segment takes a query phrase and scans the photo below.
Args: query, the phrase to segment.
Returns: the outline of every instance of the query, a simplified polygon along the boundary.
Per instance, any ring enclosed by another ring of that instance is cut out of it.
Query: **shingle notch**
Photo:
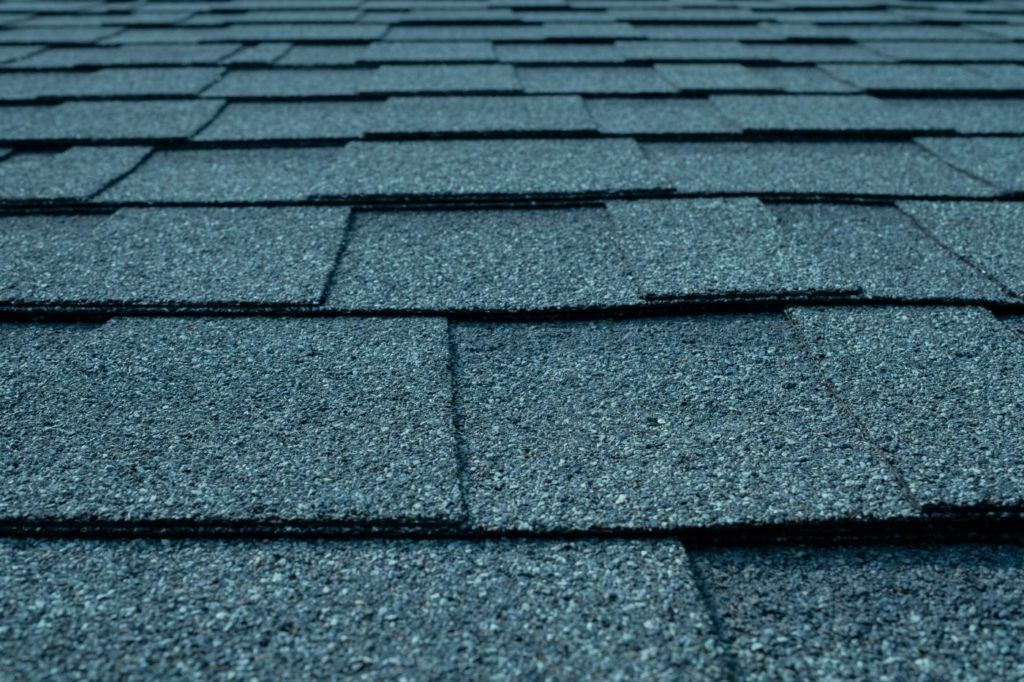
[[[1024,373],[1024,341],[984,310],[975,308],[922,308],[890,307],[850,309],[793,308],[788,312],[813,350],[825,375],[852,412],[892,460],[920,504],[933,508],[1017,505],[1024,503],[1024,394],[1021,383]]]
[[[452,521],[461,514],[451,422],[446,323],[440,319],[276,318],[119,318],[89,332],[70,351],[35,371],[4,361],[4,444],[0,461],[0,518],[30,522],[37,519],[110,522],[161,521],[186,523],[308,521],[346,524],[377,521],[428,523]],[[23,324],[0,327],[6,348],[32,342],[46,325]]]
[[[1019,546],[954,545],[950,546],[908,546],[853,548],[806,547],[709,551],[690,554],[712,603],[718,604],[719,619],[740,679],[1009,679],[1020,673],[1020,624],[1024,618],[1024,553]]]
[[[781,315],[746,315],[729,317],[707,316],[639,320],[507,325],[461,325],[454,328],[458,406],[466,463],[465,492],[471,525],[489,529],[578,530],[597,528],[673,528],[895,517],[910,513],[897,485],[826,392]]]
[[[622,248],[638,278],[641,295],[650,299],[697,298],[760,298],[849,295],[858,292],[857,284],[838,269],[818,257],[813,239],[782,224],[756,199],[699,200],[610,202],[609,210],[615,221]]]
[[[15,154],[0,163],[0,199],[20,201],[81,200],[88,199],[112,182],[137,166],[151,152],[149,147],[84,147],[74,147],[62,153],[37,152]]]
[[[27,678],[48,676],[121,678],[236,677],[251,679],[286,679],[301,671],[328,678],[455,679],[505,678],[684,679],[707,682],[725,679],[711,620],[694,585],[683,546],[674,540],[581,542],[478,542],[384,541],[350,542],[243,541],[107,542],[3,540],[0,544],[0,604],[10,628],[0,655],[0,666]]]
[[[0,301],[13,304],[88,305],[122,304],[168,306],[211,305],[313,305],[320,302],[344,235],[349,212],[347,208],[285,207],[281,208],[205,208],[123,209],[98,225],[92,217],[16,216],[0,218],[0,246],[7,256],[0,265]]]
[[[668,184],[646,159],[635,141],[622,139],[578,140],[555,140],[417,141],[399,142],[355,142],[346,146],[339,158],[313,192],[315,196],[395,197],[407,196],[472,196],[586,194],[649,191],[663,188]]]
[[[612,227],[603,209],[578,209],[399,212],[369,212],[357,214],[326,305],[334,308],[364,310],[525,310],[603,307],[638,303],[634,285],[610,236]]]
[[[1024,204],[995,202],[901,202],[898,207],[916,220],[940,241],[960,256],[990,275],[1019,297],[1024,297]]]
[[[188,138],[216,115],[222,105],[221,101],[145,100],[141,101],[89,101],[67,102],[47,107],[5,107],[0,122],[0,139],[18,141],[70,140],[87,141],[176,139]]]

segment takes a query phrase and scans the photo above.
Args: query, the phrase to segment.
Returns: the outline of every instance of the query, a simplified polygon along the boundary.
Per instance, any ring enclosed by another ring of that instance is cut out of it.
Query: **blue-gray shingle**
[[[149,147],[87,147],[81,146],[60,153],[44,152],[26,152],[14,154],[0,163],[0,199],[20,201],[47,200],[83,200],[91,197],[108,185],[136,167],[151,152]]]

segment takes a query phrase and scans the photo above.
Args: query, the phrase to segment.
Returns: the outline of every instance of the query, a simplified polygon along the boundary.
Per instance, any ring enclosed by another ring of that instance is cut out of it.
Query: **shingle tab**
[[[638,302],[636,289],[610,236],[612,227],[602,209],[574,209],[556,210],[515,210],[358,213],[326,303],[330,307],[361,310],[532,310],[620,306]]]
[[[513,68],[508,65],[488,64],[456,65],[383,65],[373,71],[361,90],[365,92],[395,93],[438,92],[456,93],[500,91],[498,92],[513,92],[522,90]]]
[[[762,77],[757,71],[738,64],[659,64],[654,66],[659,74],[682,91],[722,91],[743,90],[766,91],[778,89],[776,85]]]
[[[131,45],[111,47],[51,48],[17,62],[17,68],[60,68],[116,66],[154,66],[159,65],[178,66],[216,63],[239,48],[237,43],[225,44],[155,45]]]
[[[0,122],[0,139],[15,141],[54,140],[59,141],[88,141],[170,139],[188,138],[216,115],[222,105],[221,101],[155,100],[136,101],[89,101],[67,102],[52,106],[34,107],[5,107]]]
[[[953,63],[976,62],[1024,62],[1024,46],[1018,43],[989,41],[985,42],[946,42],[942,41],[926,42],[919,41],[902,43],[891,42],[865,43],[866,48],[901,61],[918,62],[949,62]]]
[[[14,72],[0,73],[0,91],[5,100],[121,96],[168,96],[197,94],[216,80],[222,72],[221,68],[201,67],[169,67],[165,68],[109,68],[96,71],[58,71],[38,73],[26,72]]]
[[[624,61],[624,57],[615,46],[607,44],[581,43],[538,43],[509,43],[499,44],[494,47],[498,60],[502,62],[524,64],[536,63],[559,64],[616,63]]]
[[[1008,302],[1009,298],[1002,289],[945,249],[894,208],[887,206],[862,206],[846,204],[777,204],[769,207],[778,220],[824,262],[831,272],[838,273],[858,287],[862,298],[871,299]]]
[[[98,225],[89,217],[56,219],[50,216],[0,217],[0,245],[7,256],[0,265],[0,301],[7,303],[70,304],[102,305],[111,303],[176,306],[214,304],[275,304],[312,305],[320,302],[345,232],[349,209],[341,208],[264,208],[125,209]]]
[[[722,116],[709,100],[694,98],[591,98],[586,100],[587,110],[596,121],[601,132],[616,134],[691,134],[739,132],[740,128]]]
[[[13,155],[0,163],[0,199],[29,201],[36,200],[86,200],[137,166],[151,152],[149,147],[74,147],[62,153],[26,152]]]
[[[651,60],[666,61],[704,62],[711,61],[739,61],[747,55],[747,47],[736,40],[712,41],[643,40],[635,41],[626,40],[615,42],[615,49],[630,60],[647,61]]]
[[[532,93],[607,94],[626,94],[667,93],[674,92],[675,88],[658,74],[653,68],[616,66],[600,67],[553,67],[517,67],[516,73],[526,92]]]
[[[354,65],[366,51],[367,46],[359,44],[338,44],[334,45],[295,45],[278,63],[279,65],[296,66],[321,66]]]
[[[285,43],[265,42],[247,46],[222,60],[223,64],[238,65],[253,65],[266,66],[274,63],[291,48],[291,44]]]
[[[806,240],[807,236],[778,223],[773,215],[756,199],[617,202],[609,203],[609,210],[615,221],[622,248],[638,279],[642,296],[653,299],[690,298],[775,298],[811,295],[844,295],[858,292],[857,286],[838,269],[818,258],[813,240]]]
[[[637,144],[631,140],[606,139],[602,140],[498,140],[476,141],[354,142],[345,147],[342,154],[313,192],[314,196],[471,196],[577,194],[641,191],[663,188],[668,183],[648,163]]]
[[[991,187],[953,169],[914,144],[898,142],[688,142],[646,144],[644,149],[652,160],[673,179],[678,190],[685,193],[725,192],[730,193],[759,193],[935,196],[985,196],[993,194]]]
[[[893,461],[918,501],[930,507],[989,505],[1020,505],[1024,500],[1024,457],[1020,456],[1024,435],[1024,401],[1020,383],[1024,374],[1024,341],[998,322],[988,311],[974,308],[887,308],[792,309],[789,313],[816,354],[825,375],[859,421]]]
[[[213,123],[203,129],[196,139],[204,141],[284,141],[307,140],[338,140],[359,138],[371,127],[381,103],[343,101],[339,102],[288,102],[272,103],[238,102],[229,104]]]
[[[961,257],[996,279],[1019,297],[1024,297],[1024,203],[964,202],[901,202],[898,207],[911,216],[927,230]]]
[[[284,97],[335,96],[353,95],[363,89],[371,77],[372,69],[247,69],[228,72],[215,85],[203,93],[207,97],[247,97],[251,98]]]
[[[466,62],[493,62],[496,58],[494,47],[490,42],[390,42],[373,42],[366,46],[364,51],[360,56],[360,61],[386,63],[410,63],[419,64],[437,62],[449,63]]]
[[[800,547],[699,552],[692,556],[706,591],[717,608],[739,679],[949,679],[1009,679],[1021,675],[1020,625],[1024,618],[1022,586],[1024,577],[1024,552],[1016,546],[948,546],[853,548]]]
[[[338,158],[341,150],[334,148],[270,148],[266,149],[197,150],[157,152],[139,168],[99,197],[100,201],[119,202],[245,202],[304,199]]]
[[[297,675],[360,679],[599,678],[691,679],[700,682],[725,679],[711,622],[690,574],[683,546],[675,541],[541,542],[222,542],[49,542],[6,540],[0,545],[1,603],[10,628],[0,664],[19,677],[195,677],[286,678]],[[67,644],[55,649],[55,638]]]
[[[721,95],[710,98],[712,102],[726,117],[741,124],[744,129],[763,131],[848,131],[905,130],[914,128],[900,113],[889,108],[887,102],[867,95],[784,95],[780,96],[762,95]],[[930,128],[922,121],[918,130]]]
[[[1024,117],[1020,117],[1020,102],[1014,98],[930,98],[885,99],[888,115],[905,121],[908,127],[917,130],[952,130],[962,133],[1024,133]]]
[[[544,132],[563,133],[569,131],[595,131],[596,125],[584,107],[583,101],[579,96],[477,97],[391,97],[384,103],[368,129],[374,133],[499,132]]]
[[[457,401],[466,463],[464,487],[470,523],[478,527],[547,530],[692,527],[899,516],[909,512],[895,482],[827,394],[781,316],[746,315],[568,323],[457,326],[454,330]]]
[[[951,165],[985,181],[1006,192],[1015,193],[1024,192],[1024,138],[1016,137],[961,137],[957,138],[918,138],[917,142]]]
[[[823,65],[822,69],[839,78],[871,91],[894,92],[926,92],[965,91],[970,92],[993,91],[1013,91],[1024,90],[1024,68],[1014,66],[1010,67],[919,64],[888,64],[874,65],[852,64]]]
[[[162,520],[195,522],[300,520],[345,523],[385,520],[416,523],[450,521],[461,514],[451,422],[446,323],[440,319],[276,318],[120,318],[93,331],[44,371],[28,377],[4,362],[4,443],[0,468],[0,517],[11,519],[103,520],[113,523]],[[6,348],[39,333],[39,325],[8,325],[2,329]]]

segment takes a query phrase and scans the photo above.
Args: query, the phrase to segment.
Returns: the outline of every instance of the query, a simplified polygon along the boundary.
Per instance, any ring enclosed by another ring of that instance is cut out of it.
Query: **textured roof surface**
[[[0,565],[0,679],[332,678],[401,679],[987,680],[1024,678],[1024,0],[0,0]]]

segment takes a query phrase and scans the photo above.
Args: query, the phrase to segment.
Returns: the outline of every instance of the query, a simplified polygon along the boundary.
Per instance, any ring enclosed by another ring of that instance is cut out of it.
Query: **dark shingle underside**
[[[1024,554],[1024,3],[687,0],[188,0],[0,0],[0,678],[7,679],[751,679],[1024,679]]]

